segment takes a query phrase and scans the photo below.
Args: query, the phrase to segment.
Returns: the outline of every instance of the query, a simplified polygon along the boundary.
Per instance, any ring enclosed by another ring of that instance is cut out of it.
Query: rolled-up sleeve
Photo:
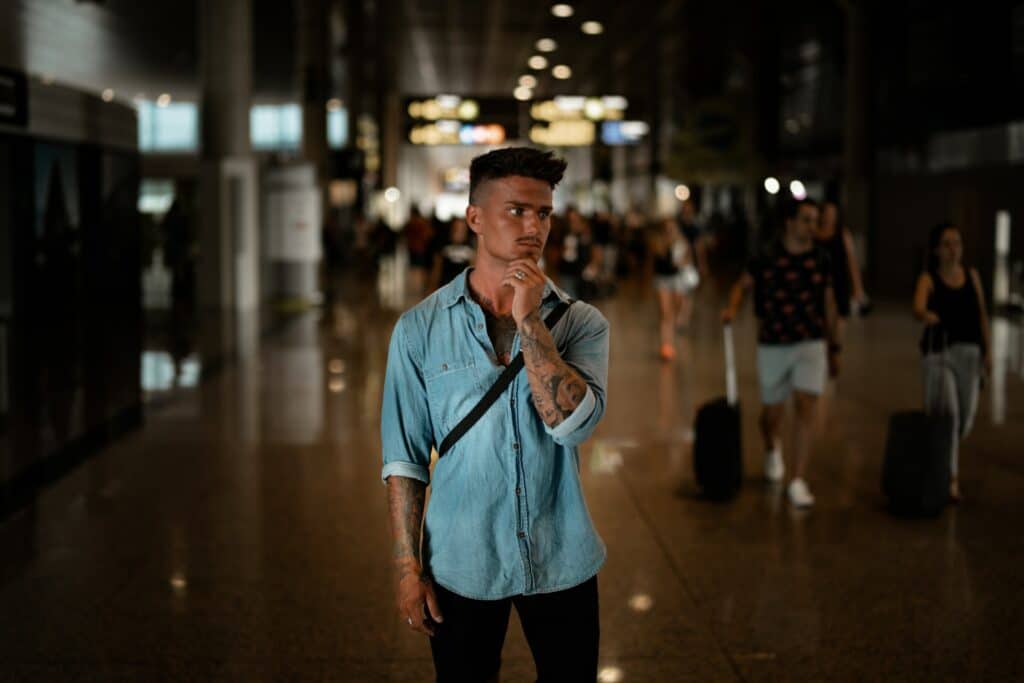
[[[563,446],[574,447],[587,440],[605,413],[609,349],[609,326],[607,321],[597,309],[589,305],[578,303],[573,308],[581,310],[579,314],[566,321],[575,323],[570,331],[570,335],[561,354],[564,361],[577,371],[587,384],[586,394],[571,415],[553,428],[545,425],[545,429],[555,442]]]
[[[383,464],[381,477],[383,482],[390,476],[401,476],[429,483],[429,468],[433,439],[426,388],[421,370],[421,366],[414,354],[405,331],[407,318],[399,318],[392,335],[388,354],[381,410],[381,437]]]

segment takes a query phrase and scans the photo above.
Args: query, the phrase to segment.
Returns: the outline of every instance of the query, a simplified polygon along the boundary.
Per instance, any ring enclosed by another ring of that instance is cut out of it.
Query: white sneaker
[[[814,505],[815,499],[805,481],[799,477],[791,481],[788,487],[787,491],[790,502],[796,507],[801,508],[807,508]]]
[[[781,482],[785,474],[785,466],[782,455],[781,447],[777,444],[772,449],[765,454],[764,467],[765,478],[771,482]]]

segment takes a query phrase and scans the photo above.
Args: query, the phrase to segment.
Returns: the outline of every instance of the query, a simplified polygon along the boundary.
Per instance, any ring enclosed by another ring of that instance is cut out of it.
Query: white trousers
[[[954,439],[952,439],[951,470],[954,477],[958,475],[959,442],[969,434],[974,422],[978,405],[981,371],[981,349],[975,344],[953,344],[944,352],[936,352],[925,355],[922,361],[924,388],[924,410],[930,414],[948,414],[953,416]]]

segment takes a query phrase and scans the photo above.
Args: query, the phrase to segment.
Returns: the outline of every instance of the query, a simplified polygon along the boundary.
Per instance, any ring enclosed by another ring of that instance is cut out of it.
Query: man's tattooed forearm
[[[536,312],[523,320],[520,326],[521,346],[536,408],[541,417],[550,428],[556,426],[566,419],[578,406],[586,392],[585,382],[560,357],[550,333]]]
[[[388,478],[389,506],[394,538],[393,559],[397,569],[403,575],[418,569],[420,562],[420,542],[426,487],[425,483],[405,477],[393,476]]]

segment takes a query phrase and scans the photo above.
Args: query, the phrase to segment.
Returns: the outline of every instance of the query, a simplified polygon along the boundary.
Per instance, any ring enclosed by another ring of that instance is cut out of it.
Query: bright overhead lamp
[[[559,64],[552,68],[552,74],[556,79],[563,80],[569,79],[572,75],[572,71],[570,67],[563,64]]]
[[[804,200],[807,196],[806,188],[800,180],[794,180],[789,184],[790,191],[793,197],[798,200]]]
[[[541,55],[534,55],[529,58],[528,62],[528,66],[533,69],[537,70],[541,70],[546,68],[548,64],[548,60]]]
[[[687,185],[683,184],[680,184],[675,187],[674,192],[675,195],[678,200],[684,202],[688,200],[691,196],[691,192]]]
[[[764,188],[768,193],[773,195],[777,194],[780,190],[781,185],[777,178],[771,176],[764,179]]]
[[[533,91],[530,87],[520,86],[515,89],[513,93],[515,98],[520,101],[527,101],[533,98]]]
[[[164,93],[159,96],[156,101],[157,106],[162,108],[166,107],[170,104],[172,99],[170,94]]]
[[[542,52],[554,52],[557,48],[557,43],[553,39],[549,38],[542,38],[537,41],[535,45],[536,49]]]
[[[518,84],[523,87],[532,88],[536,87],[537,83],[537,79],[533,76],[528,74],[521,76],[518,80]]]
[[[389,203],[394,203],[398,201],[401,196],[401,192],[397,187],[391,186],[386,189],[384,193],[384,199]]]
[[[111,102],[114,98],[116,92],[112,89],[108,89],[103,90],[101,97],[106,102]]]
[[[341,98],[332,98],[327,101],[326,106],[327,110],[333,112],[341,110],[343,105]]]
[[[551,13],[555,16],[561,18],[567,18],[572,16],[574,12],[572,6],[564,3],[561,3],[551,6]]]
[[[597,21],[586,21],[581,25],[581,29],[584,34],[591,35],[598,35],[602,33],[604,29],[602,24]]]

